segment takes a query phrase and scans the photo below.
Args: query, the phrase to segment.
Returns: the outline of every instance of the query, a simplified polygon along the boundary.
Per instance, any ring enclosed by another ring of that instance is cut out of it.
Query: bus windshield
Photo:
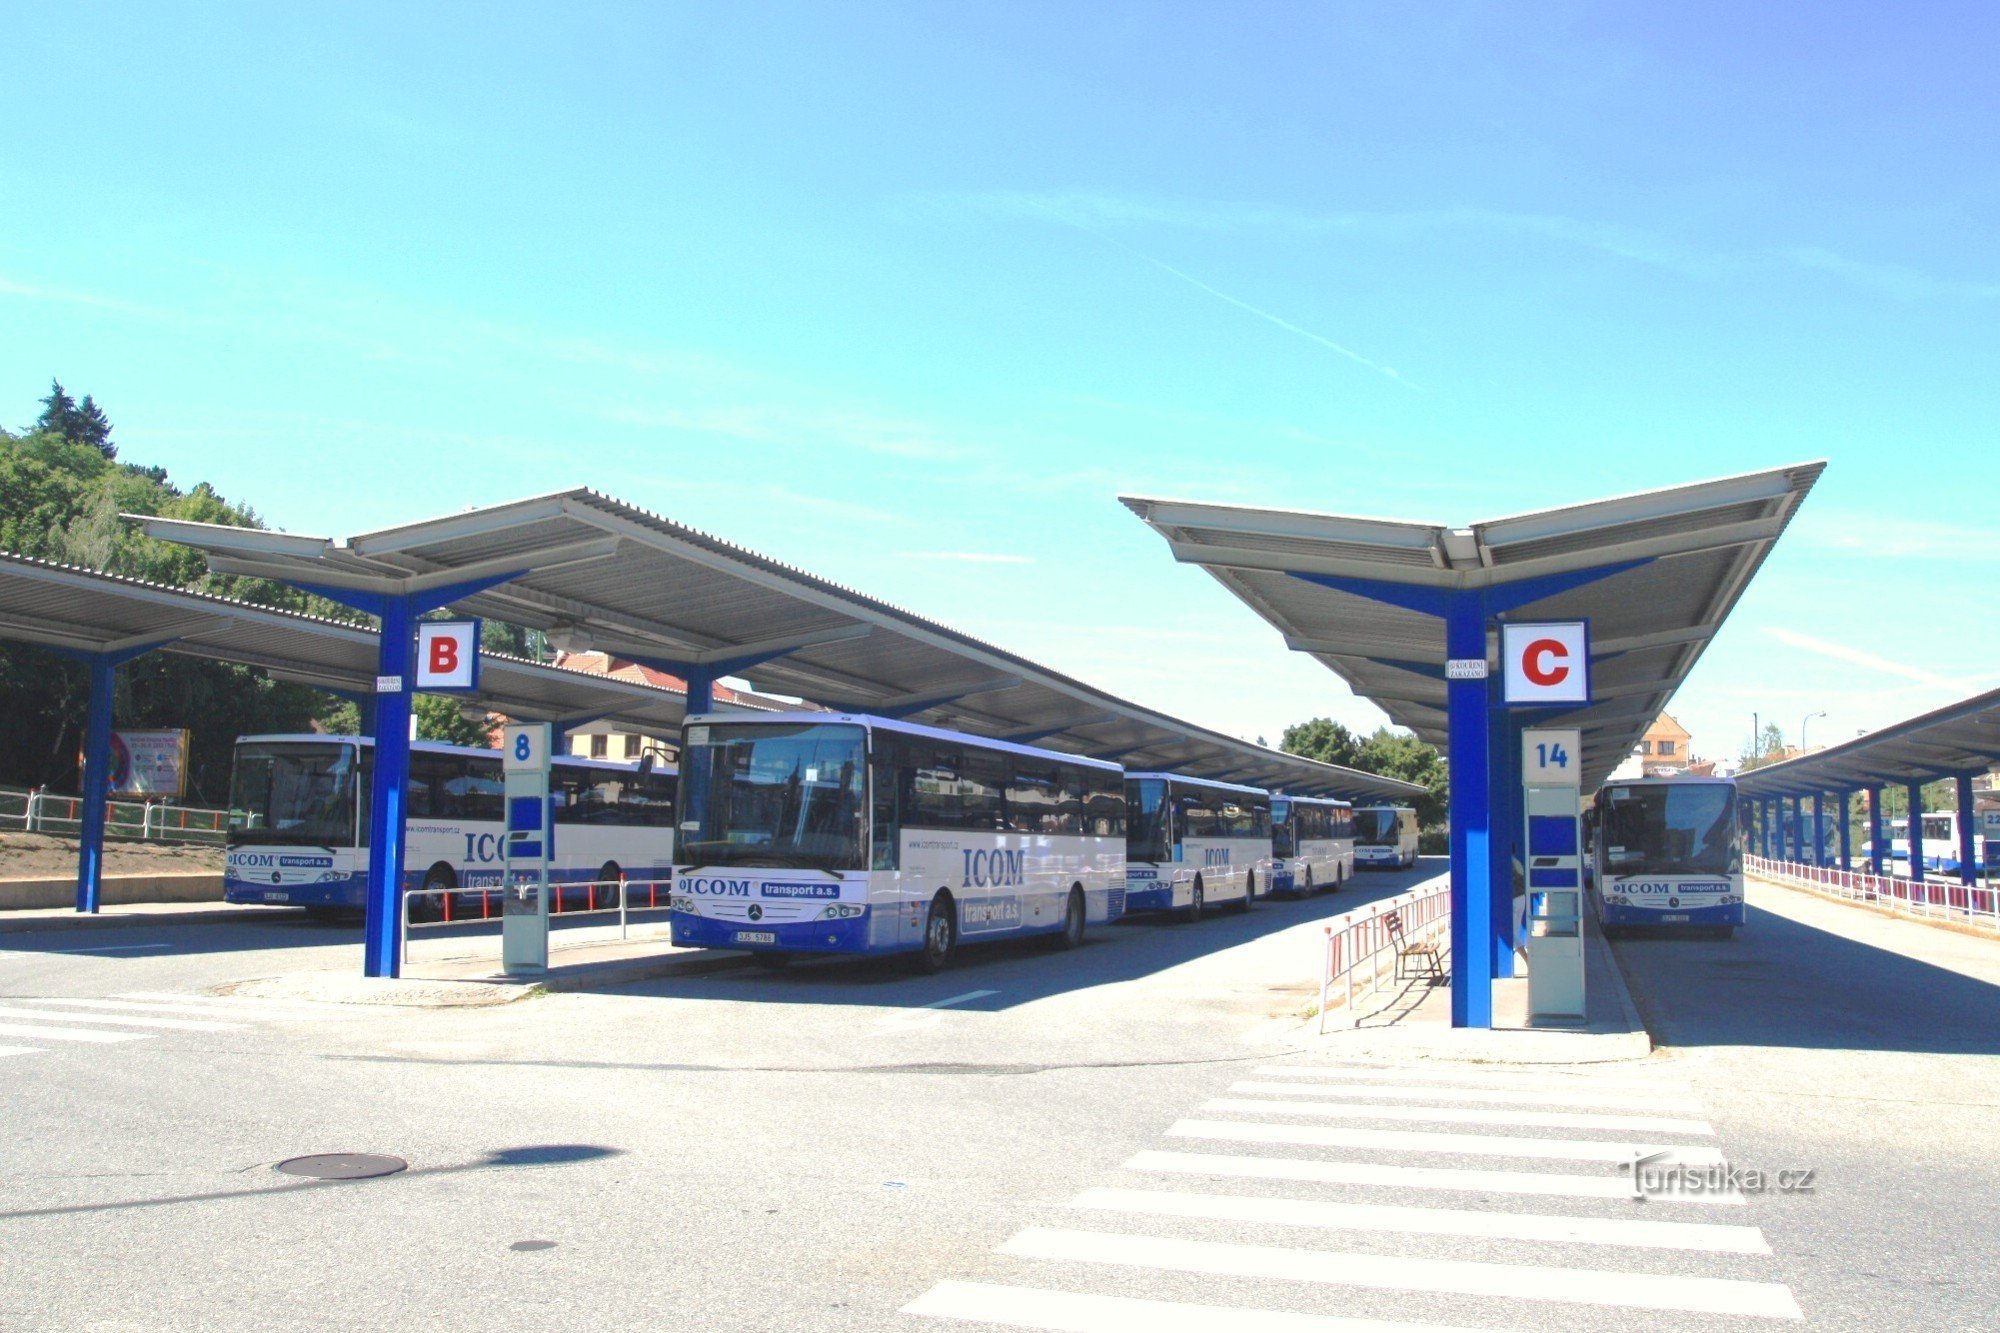
[[[1357,809],[1353,811],[1354,835],[1357,844],[1364,846],[1393,846],[1398,843],[1400,832],[1399,812],[1394,809]]]
[[[271,743],[238,745],[235,755],[230,802],[233,815],[227,841],[234,846],[247,843],[328,846],[355,846],[358,770],[356,746],[339,743]]]
[[[678,862],[702,866],[748,865],[837,871],[865,868],[865,732],[848,724],[710,724],[689,727],[681,769],[681,820]]]
[[[1719,782],[1609,788],[1605,794],[1605,807],[1598,836],[1604,848],[1606,872],[1623,876],[1658,874],[1731,874],[1736,872],[1734,788]]]
[[[1159,779],[1139,779],[1127,782],[1128,819],[1127,858],[1132,861],[1160,863],[1172,860],[1167,814],[1166,783]]]
[[[1283,800],[1273,800],[1271,808],[1273,855],[1280,858],[1290,857],[1296,854],[1296,841],[1294,825],[1291,819],[1291,802]]]

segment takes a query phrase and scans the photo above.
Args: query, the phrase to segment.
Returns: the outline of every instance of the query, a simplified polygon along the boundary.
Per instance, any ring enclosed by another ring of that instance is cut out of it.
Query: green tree
[[[1283,751],[1321,762],[1356,768],[1360,750],[1360,741],[1342,724],[1329,718],[1319,717],[1305,722],[1288,726],[1282,734],[1279,747]]]
[[[88,393],[79,404],[65,390],[59,380],[52,379],[50,395],[40,400],[44,409],[32,429],[37,433],[52,434],[72,444],[81,444],[96,450],[108,461],[116,458],[117,448],[110,440],[111,424],[103,411]]]
[[[477,720],[470,719],[460,712],[460,700],[452,696],[417,694],[413,703],[419,738],[487,749],[492,743],[492,728],[482,713]]]
[[[1776,761],[1774,756],[1785,748],[1783,730],[1775,723],[1766,723],[1759,734],[1754,738],[1751,747],[1742,754],[1742,769],[1747,770],[1763,766]]]

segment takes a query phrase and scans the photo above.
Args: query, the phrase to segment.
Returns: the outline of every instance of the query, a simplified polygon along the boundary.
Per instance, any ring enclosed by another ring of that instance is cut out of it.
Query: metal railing
[[[1953,880],[1920,880],[1746,856],[1745,871],[1780,883],[1802,887],[1850,901],[1869,903],[1918,918],[1948,920],[2000,931],[2000,888],[1990,882],[1969,884]]]
[[[570,881],[552,882],[547,886],[552,920],[616,916],[619,940],[629,939],[629,914],[667,909],[670,901],[671,881],[664,879],[641,880],[622,878],[615,880]],[[405,890],[402,901],[402,962],[408,963],[412,931],[482,923],[497,924],[502,920],[503,885],[478,885],[449,888],[421,888]],[[436,919],[415,920],[413,909],[418,900],[439,900],[440,905]],[[477,897],[477,910],[455,908],[454,901]],[[578,907],[563,906],[581,889],[585,905]]]
[[[161,802],[112,801],[107,802],[105,829],[106,837],[128,840],[176,841],[222,845],[230,824],[230,811],[179,806]],[[15,828],[27,832],[77,837],[82,828],[82,798],[57,794],[41,789],[28,790],[8,788],[0,790],[0,828]]]
[[[1450,886],[1447,876],[1397,896],[1372,903],[1339,916],[1325,927],[1325,950],[1317,1031],[1326,1032],[1328,1010],[1337,1003],[1352,1017],[1355,1002],[1375,990],[1385,976],[1394,977],[1402,950],[1411,946],[1436,948],[1441,958],[1447,950],[1439,937],[1448,931],[1450,918]]]

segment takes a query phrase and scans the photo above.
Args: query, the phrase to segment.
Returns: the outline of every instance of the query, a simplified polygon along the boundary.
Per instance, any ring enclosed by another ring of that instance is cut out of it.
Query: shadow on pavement
[[[1611,944],[1655,1040],[1671,1046],[1741,1045],[1925,1053],[2000,1053],[2000,986],[1762,910],[1752,904],[1746,926],[1730,942],[1677,938],[1623,938]]]

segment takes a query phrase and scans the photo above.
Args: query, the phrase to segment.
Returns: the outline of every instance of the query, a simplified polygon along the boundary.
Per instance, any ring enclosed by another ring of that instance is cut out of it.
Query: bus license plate
[[[289,894],[285,892],[269,891],[265,891],[262,896],[264,901],[269,901],[280,902],[289,901]]]
[[[735,942],[741,944],[776,944],[776,937],[774,932],[739,931],[734,934]]]
[[[1662,921],[1669,923],[1684,923],[1690,921],[1690,914],[1663,914]]]

